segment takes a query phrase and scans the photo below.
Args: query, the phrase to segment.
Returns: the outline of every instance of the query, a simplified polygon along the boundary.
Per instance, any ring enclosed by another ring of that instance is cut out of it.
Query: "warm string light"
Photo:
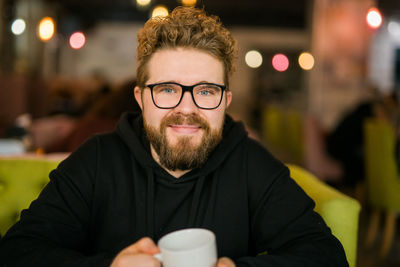
[[[136,7],[140,10],[144,10],[150,7],[152,1],[150,0],[136,0]]]
[[[182,5],[187,6],[195,6],[197,2],[197,0],[182,0]]]
[[[39,38],[43,41],[48,41],[54,36],[55,30],[55,25],[54,20],[50,17],[45,17],[40,21],[38,30]]]
[[[249,50],[245,55],[245,62],[249,67],[253,68],[257,68],[261,66],[263,62],[263,57],[261,53],[256,50]],[[289,67],[290,63],[289,59],[286,55],[282,53],[278,53],[273,56],[272,61],[272,67],[276,70],[280,72],[286,71]],[[298,57],[298,64],[300,68],[307,71],[313,69],[315,62],[314,56],[308,52],[302,52]]]
[[[299,66],[303,69],[306,70],[311,70],[314,66],[315,61],[313,56],[309,53],[308,52],[305,52],[301,53],[298,59]]]
[[[148,6],[151,2],[151,0],[136,0],[136,4],[140,6]]]
[[[164,17],[168,16],[169,12],[167,8],[166,7],[162,5],[159,5],[155,7],[154,8],[151,15],[153,17]]]
[[[255,50],[250,50],[252,51],[248,51],[245,56],[245,61],[248,66],[252,68],[257,68],[261,66],[262,64],[263,59],[261,53]]]

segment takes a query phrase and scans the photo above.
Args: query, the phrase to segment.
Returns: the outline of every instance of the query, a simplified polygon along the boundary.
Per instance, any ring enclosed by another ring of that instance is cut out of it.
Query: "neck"
[[[191,170],[170,170],[168,169],[160,163],[159,157],[155,150],[154,149],[152,145],[150,145],[151,153],[152,156],[155,161],[165,170],[171,175],[175,177],[175,178],[179,178],[190,171]]]

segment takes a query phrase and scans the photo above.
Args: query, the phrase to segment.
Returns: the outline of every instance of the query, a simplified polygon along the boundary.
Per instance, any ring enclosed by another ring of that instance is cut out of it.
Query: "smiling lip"
[[[195,133],[201,129],[202,128],[196,125],[169,125],[170,128],[175,132],[183,134],[191,134]]]

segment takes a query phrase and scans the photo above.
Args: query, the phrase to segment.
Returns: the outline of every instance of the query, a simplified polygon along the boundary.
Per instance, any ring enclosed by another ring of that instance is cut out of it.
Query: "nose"
[[[181,101],[177,107],[175,107],[175,111],[177,111],[186,114],[192,113],[196,111],[197,111],[198,108],[194,102],[192,96],[190,92],[184,92]]]

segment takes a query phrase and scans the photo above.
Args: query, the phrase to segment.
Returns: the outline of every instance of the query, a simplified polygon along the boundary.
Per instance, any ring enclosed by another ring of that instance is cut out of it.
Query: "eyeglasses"
[[[202,109],[209,109],[209,110],[218,108],[222,100],[223,92],[227,87],[224,85],[220,85],[212,83],[199,83],[191,86],[187,86],[172,82],[165,82],[159,83],[146,85],[151,91],[152,98],[154,105],[161,109],[169,109],[177,107],[180,103],[182,99],[185,92],[189,91],[196,106]]]

